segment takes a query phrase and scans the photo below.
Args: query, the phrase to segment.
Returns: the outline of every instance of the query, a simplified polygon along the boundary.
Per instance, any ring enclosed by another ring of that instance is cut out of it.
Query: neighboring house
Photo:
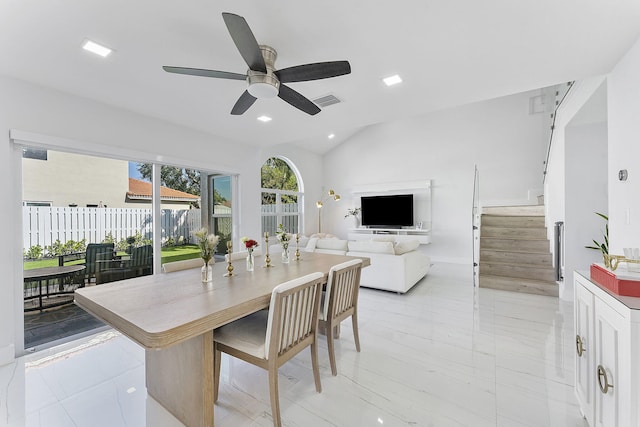
[[[174,209],[178,210],[185,209],[189,209],[194,206],[194,203],[199,203],[200,197],[192,194],[161,186],[161,207],[164,209]],[[129,178],[129,190],[126,194],[126,203],[129,208],[133,204],[150,204],[152,199],[152,185],[150,182],[138,180],[139,179]]]
[[[27,206],[84,207],[103,207],[120,208],[129,207],[140,208],[151,203],[152,188],[151,183],[128,177],[128,161],[69,153],[52,150],[36,150],[28,149],[23,151],[23,204]],[[201,200],[199,196],[161,186],[161,208],[166,209],[189,209]]]

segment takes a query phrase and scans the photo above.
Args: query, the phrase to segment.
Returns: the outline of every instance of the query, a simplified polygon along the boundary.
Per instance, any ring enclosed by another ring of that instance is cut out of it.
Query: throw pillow
[[[421,243],[417,240],[406,240],[408,241],[404,241],[398,242],[395,246],[395,254],[398,255],[404,254],[404,253],[412,251],[418,248],[420,244]]]

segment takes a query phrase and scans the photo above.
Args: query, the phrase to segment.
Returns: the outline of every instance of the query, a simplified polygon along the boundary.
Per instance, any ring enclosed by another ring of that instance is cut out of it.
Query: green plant
[[[43,250],[41,246],[39,245],[33,245],[35,246],[31,246],[27,251],[26,249],[24,256],[29,259],[38,259],[42,258],[43,254]]]
[[[597,242],[594,238],[593,242],[595,246],[584,246],[588,249],[600,250],[603,255],[608,255],[609,251],[609,243],[608,216],[601,213],[595,212],[595,214],[601,217],[606,221],[605,226],[605,230],[603,235],[604,241],[601,243]]]

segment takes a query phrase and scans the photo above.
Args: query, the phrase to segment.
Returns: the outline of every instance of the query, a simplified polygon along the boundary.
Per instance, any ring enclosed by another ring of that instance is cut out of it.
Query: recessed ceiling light
[[[328,139],[333,139],[335,136],[336,135],[332,133],[328,135]]]
[[[257,118],[258,120],[266,123],[267,122],[271,121],[272,119],[273,118],[264,115],[262,116],[261,116]]]
[[[106,47],[87,39],[83,42],[82,47],[84,49],[91,52],[103,57],[107,57],[113,50],[107,47]]]
[[[403,81],[402,80],[400,76],[396,74],[397,75],[394,75],[384,78],[383,81],[387,86],[390,86],[401,83]]]

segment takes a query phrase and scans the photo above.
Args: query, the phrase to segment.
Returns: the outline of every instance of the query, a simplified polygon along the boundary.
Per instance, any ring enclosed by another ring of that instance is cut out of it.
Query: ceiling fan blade
[[[167,72],[179,74],[208,77],[228,79],[239,80],[246,80],[247,76],[242,74],[221,71],[202,69],[168,66],[163,66],[163,69]]]
[[[241,115],[248,110],[249,107],[251,107],[257,98],[253,97],[249,92],[245,90],[236,103],[232,109],[231,114],[234,115]]]
[[[319,107],[308,99],[299,93],[284,84],[280,84],[280,87],[278,95],[281,99],[293,106],[308,114],[313,115],[317,114],[321,111]]]
[[[251,70],[267,73],[266,65],[259,46],[252,32],[245,19],[241,16],[230,13],[222,13],[224,21],[235,44],[241,55]]]
[[[332,61],[328,62],[314,63],[290,67],[284,69],[278,70],[274,72],[280,81],[284,83],[314,80],[329,78],[348,74],[352,71],[348,61]]]

